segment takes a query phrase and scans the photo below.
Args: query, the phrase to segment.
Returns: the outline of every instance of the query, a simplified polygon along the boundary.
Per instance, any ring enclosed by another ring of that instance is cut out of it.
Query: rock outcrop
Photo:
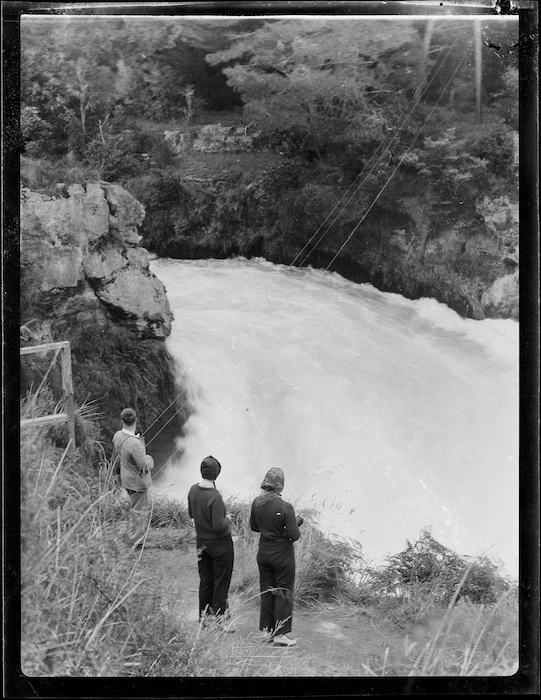
[[[20,224],[21,228],[21,279],[23,287],[31,287],[36,311],[56,327],[91,326],[104,330],[111,323],[125,325],[140,338],[164,338],[170,334],[172,317],[164,286],[150,271],[147,251],[139,246],[141,239],[138,229],[144,217],[144,208],[122,187],[104,182],[92,182],[85,185],[58,186],[58,196],[49,196],[22,188],[21,194]]]
[[[487,291],[483,293],[481,302],[483,310],[487,317],[495,318],[511,318],[515,320],[519,320],[519,274],[518,269],[515,273],[505,275],[497,279]]]
[[[206,153],[229,152],[243,152],[252,150],[259,133],[249,133],[249,126],[223,126],[219,124],[210,124],[189,130],[164,131],[164,139],[176,155],[192,150]]]

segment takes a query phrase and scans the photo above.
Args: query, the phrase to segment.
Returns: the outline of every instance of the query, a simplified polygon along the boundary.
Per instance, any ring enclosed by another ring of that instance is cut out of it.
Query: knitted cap
[[[261,482],[261,487],[263,490],[276,492],[281,493],[284,487],[284,483],[285,479],[282,469],[278,468],[270,468],[267,472],[262,483]]]
[[[219,475],[221,470],[221,466],[219,462],[213,456],[207,456],[201,463],[201,474],[203,478],[213,482]]]

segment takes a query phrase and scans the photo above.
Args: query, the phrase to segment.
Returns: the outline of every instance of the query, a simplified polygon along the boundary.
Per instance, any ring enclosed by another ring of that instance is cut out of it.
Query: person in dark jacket
[[[234,563],[234,550],[232,536],[232,523],[226,512],[224,502],[214,483],[221,470],[221,465],[214,457],[208,456],[200,464],[202,480],[190,488],[188,495],[188,507],[189,517],[193,518],[196,531],[196,543],[198,558],[198,569],[200,578],[199,593],[199,617],[202,622],[210,616],[223,620],[228,617],[228,595]]]
[[[267,472],[261,485],[261,493],[252,503],[250,522],[251,529],[256,532],[260,532],[260,537],[257,557],[260,579],[261,602],[260,613],[260,629],[266,639],[280,646],[294,646],[298,642],[289,636],[292,629],[293,597],[295,577],[295,557],[293,543],[300,538],[299,526],[304,520],[300,517],[296,517],[293,506],[282,499],[281,495],[284,485],[284,472],[279,468],[272,468]]]
[[[146,454],[144,439],[136,432],[137,414],[133,408],[124,408],[120,415],[123,427],[114,434],[113,438],[114,456],[120,460],[120,478],[121,484],[126,490],[130,499],[130,508],[126,530],[126,536],[131,545],[137,546],[143,543],[148,524],[148,491],[152,482],[150,471],[154,468],[153,458]]]

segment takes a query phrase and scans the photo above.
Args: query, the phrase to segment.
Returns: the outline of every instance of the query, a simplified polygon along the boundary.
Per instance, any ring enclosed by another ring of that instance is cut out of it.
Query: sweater
[[[196,531],[197,539],[207,541],[224,537],[231,534],[231,522],[226,516],[226,509],[222,498],[219,492],[214,488],[206,488],[195,483],[190,489],[188,496],[188,509],[189,517],[194,519]]]
[[[146,454],[145,446],[143,440],[137,436],[125,430],[118,430],[113,437],[113,443],[115,454],[120,456],[120,476],[122,485],[125,489],[141,492],[147,490],[151,484],[151,480],[150,471],[154,465],[152,457]]]
[[[294,542],[300,538],[300,532],[296,519],[293,506],[283,500],[280,496],[276,497],[260,506],[256,506],[256,501],[252,504],[250,520],[250,526],[253,531],[260,532],[262,537],[271,541],[280,540]]]

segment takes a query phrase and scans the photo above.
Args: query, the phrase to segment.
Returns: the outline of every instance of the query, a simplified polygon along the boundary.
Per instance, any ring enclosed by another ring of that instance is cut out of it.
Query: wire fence
[[[71,365],[71,351],[69,341],[20,348],[20,378],[21,428],[43,426],[48,427],[58,424],[67,424],[69,436],[75,446],[74,404]]]

